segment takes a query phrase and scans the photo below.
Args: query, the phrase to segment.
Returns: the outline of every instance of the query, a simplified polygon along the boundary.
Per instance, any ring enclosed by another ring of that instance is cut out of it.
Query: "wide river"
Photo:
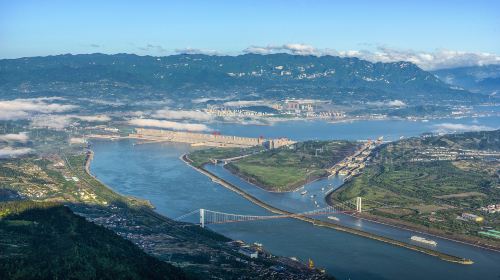
[[[293,256],[303,260],[313,259],[317,266],[326,268],[327,272],[341,279],[500,279],[500,253],[433,237],[438,243],[437,250],[472,259],[475,263],[471,265],[463,265],[446,262],[417,252],[326,228],[316,227],[308,223],[292,219],[273,219],[269,220],[213,225],[208,226],[213,230],[234,239],[240,239],[249,243],[258,242],[263,244],[265,248],[276,255]],[[182,162],[178,157],[192,149],[189,145],[169,143],[134,145],[132,140],[117,141],[93,141],[94,159],[91,166],[91,172],[117,192],[150,200],[161,214],[174,218],[200,208],[237,214],[270,215],[267,211],[219,185]],[[283,122],[268,126],[223,124],[215,124],[210,127],[227,135],[276,137],[285,136],[295,140],[318,139],[343,139],[358,140],[383,136],[387,140],[395,140],[402,136],[416,136],[425,132],[445,131],[449,129],[487,129],[498,128],[500,121],[498,116],[473,119],[443,119],[426,122],[402,121],[362,121],[335,124],[317,121]],[[212,172],[239,186],[255,196],[273,205],[298,212],[315,208],[315,199],[321,207],[325,204],[323,191],[340,185],[340,178],[317,181],[307,185],[308,195],[303,197],[298,193],[268,193],[241,180],[228,172],[220,166],[209,166]],[[338,214],[341,224],[347,225],[408,242],[409,237],[415,233]],[[310,194],[317,194],[311,199]]]

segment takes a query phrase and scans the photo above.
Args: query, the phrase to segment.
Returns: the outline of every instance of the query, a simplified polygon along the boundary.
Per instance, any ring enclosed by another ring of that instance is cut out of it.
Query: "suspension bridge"
[[[177,221],[181,221],[187,218],[195,215],[199,215],[199,223],[201,227],[205,227],[208,224],[219,224],[239,222],[253,221],[274,219],[287,218],[309,217],[314,216],[328,215],[342,213],[361,213],[362,209],[362,197],[356,197],[355,199],[322,208],[299,213],[293,213],[285,211],[281,211],[285,214],[275,215],[266,215],[262,216],[254,215],[247,215],[228,213],[203,209],[198,209],[174,219]]]

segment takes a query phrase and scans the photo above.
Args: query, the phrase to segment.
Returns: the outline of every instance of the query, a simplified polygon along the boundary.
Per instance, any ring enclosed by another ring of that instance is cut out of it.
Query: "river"
[[[494,252],[433,237],[438,243],[437,250],[472,259],[476,264],[463,265],[446,262],[417,252],[326,228],[316,227],[308,223],[292,219],[274,219],[270,220],[214,225],[210,225],[211,229],[234,239],[240,239],[250,243],[257,242],[262,243],[266,249],[277,255],[294,256],[304,260],[312,258],[317,266],[326,268],[327,272],[341,279],[418,279],[427,278],[444,279],[500,279],[500,253]],[[223,188],[181,161],[178,156],[191,150],[190,145],[167,143],[133,145],[134,140],[112,141],[95,140],[92,144],[95,154],[90,171],[110,187],[122,194],[136,196],[150,200],[161,214],[174,218],[199,208],[238,214],[271,215],[267,211],[251,203],[235,193]],[[454,119],[432,120],[428,122],[400,121],[362,121],[335,124],[318,121],[282,122],[269,126],[222,124],[215,124],[210,127],[227,135],[276,137],[285,136],[295,140],[318,139],[343,139],[358,140],[383,136],[389,140],[418,135],[424,132],[472,128],[497,128],[500,122],[498,116],[473,119]],[[258,198],[278,207],[298,212],[315,208],[314,199],[323,207],[324,203],[322,187],[338,187],[341,179],[320,180],[307,185],[308,195],[303,197],[298,193],[268,193],[247,183],[218,166],[207,167],[219,176],[239,186]],[[340,223],[407,242],[411,232],[342,215],[335,215],[340,219]],[[317,194],[312,199],[309,194]]]

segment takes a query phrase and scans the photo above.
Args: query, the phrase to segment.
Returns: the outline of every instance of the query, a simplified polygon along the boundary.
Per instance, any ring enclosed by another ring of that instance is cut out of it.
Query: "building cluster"
[[[484,207],[479,208],[479,210],[485,212],[489,214],[498,213],[500,213],[500,204],[491,204]]]
[[[251,110],[241,109],[233,109],[224,107],[220,108],[214,106],[210,106],[204,111],[207,113],[214,116],[221,117],[259,117],[272,116],[276,115],[274,113],[266,112],[260,112]]]
[[[316,102],[315,100],[285,100],[283,106],[282,105],[283,110],[291,112],[299,113],[304,112],[313,112],[314,110],[314,106]]]
[[[337,174],[346,176],[345,181],[349,179],[360,174],[365,166],[366,166],[366,162],[370,160],[372,151],[379,145],[382,143],[382,137],[375,141],[369,140],[363,145],[352,155],[347,157],[333,167],[330,171],[333,174]]]
[[[289,99],[282,101],[266,105],[263,104],[262,107],[270,107],[276,111],[268,110],[268,112],[264,111],[253,110],[249,108],[241,107],[240,108],[228,107],[217,105],[208,105],[204,112],[213,116],[222,117],[278,117],[281,115],[312,118],[333,119],[342,119],[346,117],[345,112],[325,109],[322,105],[326,101],[303,99]]]
[[[500,157],[500,152],[490,151],[473,150],[461,149],[452,149],[444,147],[430,147],[417,152],[417,156],[411,159],[410,161],[415,162],[421,162],[444,161],[466,160],[477,159],[483,159],[488,158],[494,160],[498,160]]]

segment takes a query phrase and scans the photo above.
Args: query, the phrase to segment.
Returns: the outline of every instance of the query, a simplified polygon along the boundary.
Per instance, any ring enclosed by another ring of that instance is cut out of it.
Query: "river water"
[[[276,255],[293,256],[305,260],[312,258],[317,266],[326,268],[327,272],[341,279],[500,279],[500,253],[433,237],[438,243],[437,250],[472,259],[476,264],[468,266],[446,262],[417,252],[326,228],[316,227],[308,223],[292,219],[273,219],[269,220],[215,225],[210,225],[211,229],[234,239],[240,239],[249,243],[258,242],[263,244],[265,248]],[[200,208],[231,213],[257,215],[272,215],[269,212],[249,202],[240,196],[213,182],[208,178],[182,162],[178,157],[192,149],[189,145],[168,143],[133,145],[133,140],[117,141],[93,141],[94,158],[90,171],[101,180],[119,193],[148,199],[155,205],[159,213],[174,218]],[[276,137],[285,136],[295,140],[318,139],[343,139],[358,140],[383,136],[387,140],[419,135],[424,132],[469,128],[497,128],[500,124],[498,116],[473,119],[448,119],[425,122],[401,121],[363,121],[333,124],[319,121],[283,122],[268,126],[223,124],[216,124],[211,127],[227,135]],[[306,185],[309,194],[302,196],[299,192],[287,193],[272,193],[266,192],[244,181],[228,172],[220,166],[211,165],[206,167],[221,177],[239,186],[258,198],[278,207],[297,212],[315,209],[315,200],[321,206],[325,205],[322,188],[328,189],[340,186],[340,178],[325,179]],[[415,233],[362,220],[345,215],[335,215],[340,219],[339,223],[408,242],[408,238]],[[312,193],[317,197],[311,198]]]

